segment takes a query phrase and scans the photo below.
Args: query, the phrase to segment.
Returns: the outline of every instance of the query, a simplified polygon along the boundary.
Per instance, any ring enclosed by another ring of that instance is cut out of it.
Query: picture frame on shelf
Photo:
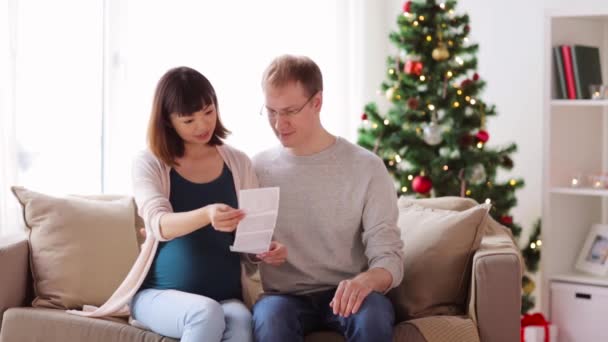
[[[579,253],[576,265],[576,269],[580,271],[598,276],[604,276],[608,274],[608,224],[594,224],[589,231],[582,248]]]

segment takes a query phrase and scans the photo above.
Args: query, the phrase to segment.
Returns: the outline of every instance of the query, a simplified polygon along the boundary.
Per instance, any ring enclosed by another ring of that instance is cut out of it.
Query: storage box
[[[550,305],[550,315],[549,320],[559,328],[559,342],[596,341],[608,341],[608,287],[586,285],[556,281],[551,281]]]
[[[524,339],[520,342],[545,342],[545,328],[541,326],[528,326],[524,328]],[[551,324],[549,328],[549,342],[558,342],[558,330],[556,324]]]

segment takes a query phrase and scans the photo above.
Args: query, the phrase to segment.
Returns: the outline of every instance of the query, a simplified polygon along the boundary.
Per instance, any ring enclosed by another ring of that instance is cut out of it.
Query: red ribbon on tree
[[[531,326],[539,326],[544,327],[545,334],[544,335],[544,342],[550,342],[549,330],[549,326],[551,323],[547,321],[542,313],[536,313],[534,314],[526,314],[521,318],[520,337],[521,342],[525,342],[524,331],[526,327]]]

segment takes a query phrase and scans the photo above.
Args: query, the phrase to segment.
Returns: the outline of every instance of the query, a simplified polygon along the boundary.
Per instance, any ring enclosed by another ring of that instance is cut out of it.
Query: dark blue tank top
[[[235,234],[216,231],[210,224],[187,235],[165,242],[160,242],[151,268],[143,284],[142,289],[148,288],[161,289],[172,289],[206,296],[218,301],[229,299],[242,299],[240,275],[240,257],[238,253],[234,253],[229,250],[229,246],[233,244]],[[208,183],[192,183],[181,176],[172,168],[170,172],[170,202],[175,212],[185,212],[200,208],[209,204],[222,203],[238,209],[238,202],[232,174],[228,167],[224,164],[220,177]]]

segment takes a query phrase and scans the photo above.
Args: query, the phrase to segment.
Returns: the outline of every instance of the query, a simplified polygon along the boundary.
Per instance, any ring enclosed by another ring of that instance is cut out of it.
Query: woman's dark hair
[[[208,145],[223,145],[223,140],[230,133],[223,125],[219,117],[219,109],[215,90],[207,78],[197,71],[188,67],[177,67],[166,72],[159,81],[155,91],[152,109],[149,121],[147,135],[148,145],[153,154],[170,166],[177,166],[176,159],[184,155],[184,142],[175,130],[170,121],[170,116],[173,112],[180,116],[191,116],[196,112],[210,105],[214,104],[218,114],[215,128]]]

